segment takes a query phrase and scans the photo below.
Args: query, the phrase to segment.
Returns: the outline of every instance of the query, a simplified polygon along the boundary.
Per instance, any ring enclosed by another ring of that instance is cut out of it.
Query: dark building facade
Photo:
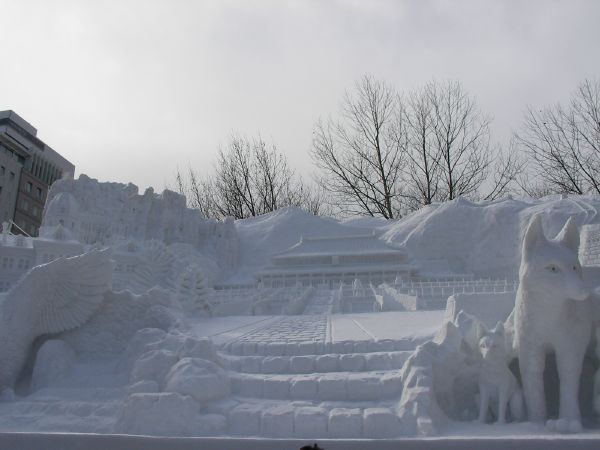
[[[75,166],[37,137],[37,130],[13,111],[0,111],[0,221],[12,221],[12,232],[37,237],[41,223],[43,210],[49,188],[54,181],[63,178],[73,178]]]

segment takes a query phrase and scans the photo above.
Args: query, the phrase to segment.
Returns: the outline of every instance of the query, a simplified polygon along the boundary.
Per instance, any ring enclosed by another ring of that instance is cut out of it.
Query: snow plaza
[[[75,441],[89,448],[158,448],[168,442],[169,448],[297,448],[317,442],[323,448],[418,448],[426,439],[430,448],[505,448],[510,445],[582,448],[597,448],[600,405],[600,376],[597,351],[600,271],[600,198],[592,196],[553,196],[531,201],[506,200],[476,203],[461,199],[426,207],[398,221],[321,218],[291,207],[246,220],[208,220],[186,206],[185,198],[171,191],[139,193],[134,184],[102,183],[83,175],[77,180],[60,180],[51,187],[39,238],[13,235],[5,223],[0,240],[0,359],[0,448],[69,448]]]

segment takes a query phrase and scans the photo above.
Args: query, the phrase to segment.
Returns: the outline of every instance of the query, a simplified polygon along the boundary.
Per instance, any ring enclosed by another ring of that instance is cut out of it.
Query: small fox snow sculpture
[[[478,327],[479,350],[482,357],[482,364],[479,379],[479,389],[480,399],[479,422],[485,422],[490,408],[490,401],[498,404],[497,417],[497,423],[505,424],[507,405],[509,406],[512,420],[521,420],[523,416],[523,395],[517,380],[508,366],[509,359],[503,324],[499,321],[494,330],[487,332],[482,326]]]
[[[549,428],[562,432],[577,432],[581,430],[580,411],[578,401],[579,383],[585,351],[591,337],[592,327],[591,303],[588,299],[589,293],[584,286],[580,264],[578,258],[579,235],[573,219],[569,219],[554,240],[548,240],[544,235],[540,214],[532,218],[524,237],[522,247],[522,255],[515,309],[515,349],[518,355],[525,399],[530,421],[543,422],[546,418],[546,409],[543,378],[546,352],[554,352],[560,381],[559,420],[547,422]]]

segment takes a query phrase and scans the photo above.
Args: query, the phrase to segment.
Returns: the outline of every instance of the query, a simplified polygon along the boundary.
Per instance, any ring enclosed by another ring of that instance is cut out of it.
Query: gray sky
[[[0,77],[0,109],[13,109],[37,128],[39,137],[74,163],[79,172],[107,181],[135,182],[142,189],[152,184],[158,191],[172,181],[177,166],[209,170],[216,150],[233,130],[274,140],[301,174],[311,170],[308,154],[313,126],[318,117],[335,113],[344,91],[365,72],[387,80],[402,91],[416,87],[431,79],[459,78],[484,111],[494,116],[495,139],[504,144],[520,122],[525,105],[539,106],[565,100],[582,79],[600,77],[600,0],[446,1],[217,1],[151,0],[57,1],[0,0],[0,27],[2,34]]]

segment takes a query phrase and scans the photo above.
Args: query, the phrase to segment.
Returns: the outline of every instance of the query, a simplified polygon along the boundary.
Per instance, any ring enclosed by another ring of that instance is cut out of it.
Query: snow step
[[[421,340],[405,339],[398,340],[360,341],[321,342],[312,341],[294,342],[278,341],[260,342],[246,341],[240,340],[222,346],[221,350],[232,355],[245,356],[295,356],[331,354],[366,353],[401,351],[412,351],[422,342]]]
[[[224,367],[230,370],[246,373],[281,374],[287,374],[291,373],[302,374],[317,372],[322,373],[346,371],[353,372],[401,369],[407,358],[411,355],[413,351],[393,351],[389,352],[355,353],[295,356],[234,356],[221,354],[221,360]]]
[[[257,398],[310,400],[333,401],[348,401],[352,402],[386,400],[401,396],[402,384],[400,373],[396,370],[386,372],[373,372],[351,373],[344,372],[321,374],[293,375],[267,375],[234,373],[230,374],[234,394],[244,397]]]
[[[264,404],[242,403],[231,409],[228,413],[228,423],[229,433],[236,436],[256,436],[272,438],[288,438],[292,437],[312,439],[321,438],[392,438],[402,436],[405,427],[398,416],[392,408],[386,407],[355,408],[347,407],[337,407],[329,408],[324,406],[296,405],[285,402],[266,406]]]

